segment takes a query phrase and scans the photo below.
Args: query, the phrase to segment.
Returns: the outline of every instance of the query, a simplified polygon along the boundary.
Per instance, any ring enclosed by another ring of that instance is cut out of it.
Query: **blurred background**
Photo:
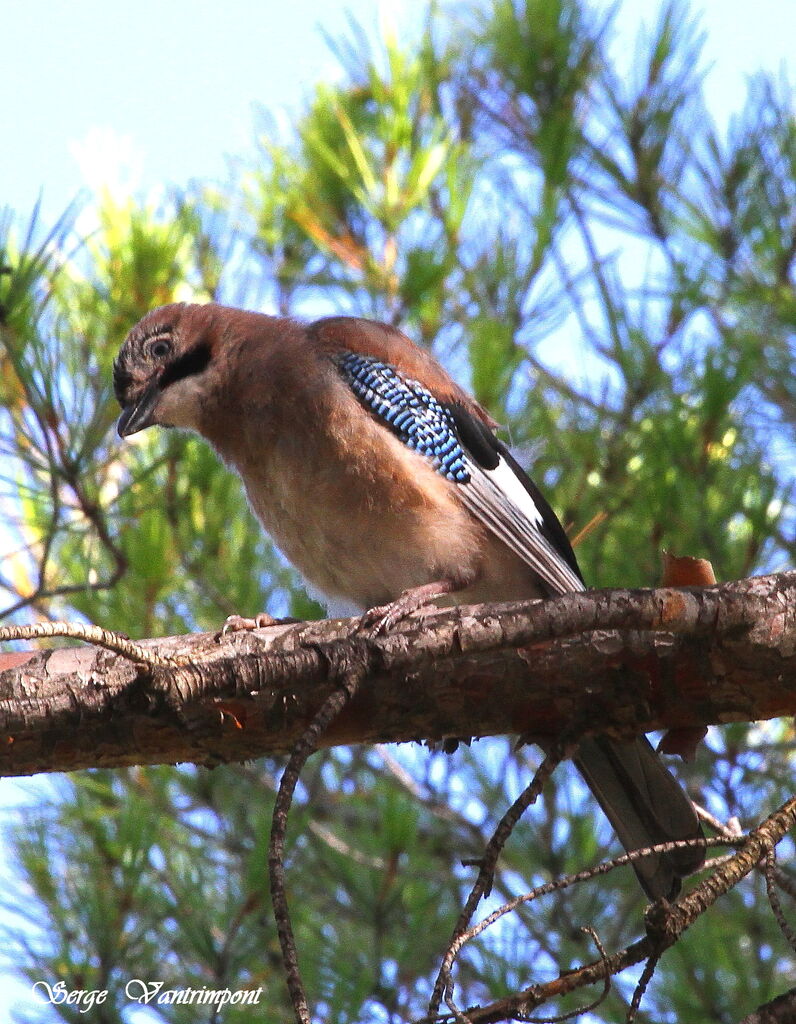
[[[792,567],[794,552],[796,149],[791,60],[796,11],[780,3],[553,0],[391,4],[389,15],[369,3],[225,4],[224,12],[146,0],[131,11],[89,1],[71,5],[33,3],[4,11],[0,265],[0,617],[4,623],[71,617],[143,637],[215,628],[232,612],[322,616],[249,514],[239,485],[201,441],[171,432],[151,432],[119,442],[109,366],[128,328],[150,308],[173,300],[216,301],[305,318],[339,311],[387,320],[430,349],[490,410],[573,536],[600,516],[576,552],[591,586],[655,585],[664,551],[710,558],[721,581]],[[278,762],[268,760],[207,771],[186,765],[2,782],[4,846],[1,961],[8,1018],[20,1021],[197,1021],[192,1006],[132,1007],[123,990],[128,979],[163,980],[164,987],[265,988],[264,1020],[285,1021],[289,1012],[268,896],[265,854]],[[539,753],[498,738],[445,754],[414,745],[329,750],[309,761],[291,824],[288,873],[302,969],[319,1021],[400,1022],[422,1017],[440,957],[474,873],[460,861],[478,856],[498,817],[529,779]],[[636,1020],[733,1023],[796,982],[794,957],[773,919],[761,877],[751,877],[714,907],[662,961]],[[519,911],[463,950],[456,977],[459,1006],[490,1001],[596,955],[579,926],[592,925],[609,952],[641,935],[643,900],[629,868]],[[787,721],[713,729],[692,764],[675,766],[694,798],[720,819],[751,827],[792,793],[794,728]],[[485,911],[534,885],[617,853],[617,845],[590,796],[565,767],[512,836]],[[38,1004],[31,981],[110,991],[109,1001],[87,1013]],[[624,1021],[636,974],[628,971],[586,1021]],[[783,867],[793,880],[790,842],[780,845]],[[248,1011],[229,1008],[219,1020],[246,1021]],[[582,993],[548,1011],[559,1014],[580,1004]]]

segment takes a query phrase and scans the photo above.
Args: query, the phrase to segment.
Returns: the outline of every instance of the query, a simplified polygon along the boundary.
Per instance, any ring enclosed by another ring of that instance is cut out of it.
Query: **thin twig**
[[[311,1024],[310,1012],[298,964],[297,948],[291,922],[286,892],[286,882],[284,864],[284,849],[288,815],[299,776],[307,760],[315,750],[320,736],[355,693],[367,670],[368,658],[350,659],[335,665],[330,656],[330,675],[340,677],[340,687],[328,697],[293,748],[282,776],[274,805],[268,857],[271,896],[288,988],[296,1020],[300,1024]]]
[[[672,905],[663,900],[650,906],[646,914],[647,936],[608,957],[564,972],[551,981],[536,985],[485,1006],[468,1009],[468,1024],[493,1024],[498,1021],[520,1019],[545,1001],[605,978],[606,973],[615,974],[638,963],[660,955],[678,940],[682,933],[724,893],[752,870],[769,849],[773,848],[796,823],[796,798],[791,798],[747,835],[740,851],[725,865]],[[708,844],[717,844],[724,840],[708,840]],[[430,1020],[428,1016],[423,1019],[424,1024]]]
[[[456,924],[436,980],[427,1015],[433,1018],[438,1012],[443,995],[450,1006],[452,991],[450,971],[460,937],[466,930],[480,900],[489,894],[497,860],[514,827],[526,809],[534,803],[556,767],[568,754],[560,744],[546,754],[530,783],[504,814],[497,826],[485,850],[478,876]]]
[[[502,917],[514,911],[520,906],[536,901],[540,898],[609,873],[617,869],[654,854],[694,847],[706,847],[731,845],[738,846],[742,845],[746,837],[742,836],[732,840],[723,838],[683,840],[659,844],[626,853],[591,867],[548,882],[516,897],[497,908],[477,924],[463,932],[457,939],[453,950],[455,959],[463,945],[480,934]],[[707,870],[724,863],[727,858],[721,857],[707,862],[701,870]]]
[[[767,854],[763,862],[762,868],[766,883],[767,896],[775,919],[782,933],[792,948],[796,951],[796,934],[785,918],[779,897],[776,873],[776,851],[772,848]]]
[[[796,882],[779,867],[779,865],[774,866],[773,876],[777,886],[796,902]]]
[[[641,1001],[653,976],[660,959],[661,954],[657,954],[649,957],[647,961],[634,991],[630,1006],[626,1018],[626,1024],[632,1024],[636,1019],[636,1015],[640,1007]]]
[[[673,944],[688,927],[723,895],[754,869],[796,823],[796,797],[792,797],[748,834],[742,848],[729,860],[692,891],[682,896],[672,905],[657,903],[651,906],[646,917],[648,936],[656,941],[659,949],[664,949]]]
[[[709,825],[717,832],[724,837],[729,839],[741,837],[743,835],[738,818],[733,818],[728,822],[723,822],[700,804],[694,803],[694,808],[700,820]]]
[[[110,576],[103,580],[92,583],[84,581],[73,584],[65,584],[41,590],[37,590],[7,606],[0,613],[0,619],[6,618],[26,608],[38,609],[40,602],[54,598],[83,593],[87,591],[95,592],[112,589],[119,581],[126,570],[126,563],[119,562]]]
[[[590,1012],[598,1007],[609,995],[611,988],[611,971],[606,971],[603,981],[603,990],[596,998],[589,1003],[562,1014],[545,1017],[537,1017],[524,1014],[518,1015],[518,1019],[529,1024],[558,1024],[573,1019]],[[589,926],[582,926],[580,930],[592,938],[603,961],[607,961],[606,951],[595,930]]]
[[[36,607],[41,601],[86,591],[96,592],[113,588],[124,575],[128,567],[127,557],[111,536],[99,505],[88,498],[84,491],[73,461],[69,459],[63,449],[63,444],[59,435],[55,435],[61,459],[57,461],[50,445],[50,437],[46,421],[40,424],[47,447],[46,464],[49,469],[54,490],[54,500],[57,495],[53,466],[57,464],[61,477],[71,488],[77,501],[77,506],[87,521],[92,525],[101,544],[110,555],[114,564],[113,572],[105,579],[92,582],[85,581],[45,588],[46,563],[55,528],[45,544],[44,553],[39,565],[39,580],[33,592],[8,606],[0,614],[1,620],[27,607]],[[146,664],[155,664],[146,660]]]
[[[37,639],[55,637],[66,637],[80,640],[102,647],[138,663],[153,667],[168,668],[192,663],[193,659],[186,655],[162,655],[129,639],[126,635],[108,630],[92,624],[74,623],[59,621],[48,621],[30,625],[12,625],[0,627],[0,642],[14,640]]]

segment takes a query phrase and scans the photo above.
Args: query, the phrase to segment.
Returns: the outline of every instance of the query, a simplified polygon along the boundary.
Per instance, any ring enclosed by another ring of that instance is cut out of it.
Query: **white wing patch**
[[[494,470],[483,469],[468,458],[468,469],[472,477],[467,484],[459,485],[459,494],[469,510],[526,563],[555,591],[561,593],[584,590],[584,584],[542,532],[543,518],[531,495],[522,484],[509,464],[502,459]]]

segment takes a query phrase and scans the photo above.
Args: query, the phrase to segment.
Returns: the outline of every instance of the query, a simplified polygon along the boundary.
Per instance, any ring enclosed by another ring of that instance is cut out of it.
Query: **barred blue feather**
[[[401,377],[394,368],[378,359],[344,351],[335,356],[335,362],[357,398],[389,427],[405,445],[428,458],[437,470],[454,483],[469,483],[471,476],[467,456],[459,441],[453,416],[419,381]]]

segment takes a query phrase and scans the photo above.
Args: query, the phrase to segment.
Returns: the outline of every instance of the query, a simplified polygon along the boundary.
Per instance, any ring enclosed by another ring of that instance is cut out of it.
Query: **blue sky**
[[[377,31],[380,6],[369,0],[322,4],[319,0],[258,0],[228,0],[222,5],[191,0],[138,0],[134,5],[85,0],[67,3],[34,0],[3,5],[0,131],[6,155],[0,175],[0,201],[24,213],[42,189],[46,211],[56,215],[87,181],[94,184],[103,165],[102,152],[117,148],[126,157],[131,180],[147,186],[162,183],[185,184],[191,178],[225,176],[226,156],[242,154],[251,149],[255,104],[261,104],[287,124],[314,82],[334,76],[337,66],[320,29],[336,36],[347,29],[346,9],[367,27]],[[399,25],[418,19],[421,5],[410,0],[392,0],[393,17]]]
[[[257,105],[264,107],[287,129],[314,82],[334,78],[338,69],[320,28],[334,36],[345,30],[347,9],[376,36],[384,7],[400,32],[411,32],[419,24],[426,0],[395,0],[382,4],[369,0],[285,0],[226,0],[223,6],[191,0],[141,0],[125,5],[106,0],[6,0],[0,20],[2,43],[0,128],[4,157],[0,170],[0,206],[8,204],[25,220],[40,191],[43,195],[45,220],[53,220],[82,188],[96,186],[109,176],[126,179],[138,190],[165,184],[180,186],[195,178],[224,179],[227,156],[244,156],[251,151]],[[693,10],[702,12],[708,105],[721,125],[742,105],[747,77],[762,67],[774,71],[790,63],[790,78],[795,81],[792,52],[796,38],[796,2],[786,0],[694,0]],[[616,24],[615,50],[618,61],[632,60],[633,40],[641,19],[653,20],[660,0],[624,0]],[[0,802],[8,814],[25,786],[9,781],[0,784]],[[8,1019],[5,982],[0,1000],[0,1019]],[[607,10],[611,0],[593,0],[595,6]],[[14,993],[24,997],[26,989],[19,985]]]
[[[325,42],[321,28],[333,36],[346,29],[346,9],[376,34],[385,8],[401,32],[411,31],[421,20],[425,0],[345,0],[286,0],[227,0],[224,6],[187,0],[142,0],[125,5],[99,0],[27,0],[3,4],[0,131],[5,156],[0,174],[0,201],[25,216],[41,190],[47,217],[55,217],[82,187],[95,185],[111,171],[141,188],[165,183],[184,186],[191,178],[225,178],[227,155],[244,155],[251,150],[255,105],[262,105],[287,127],[313,83],[336,75],[336,63]],[[707,36],[705,58],[713,66],[707,80],[708,103],[721,122],[742,103],[746,75],[761,67],[776,69],[791,57],[796,31],[796,5],[790,0],[757,0],[753,5],[737,0],[694,0]],[[616,56],[632,55],[632,39],[640,20],[654,18],[660,0],[624,0],[617,21]],[[607,9],[614,0],[594,0],[597,7]]]

